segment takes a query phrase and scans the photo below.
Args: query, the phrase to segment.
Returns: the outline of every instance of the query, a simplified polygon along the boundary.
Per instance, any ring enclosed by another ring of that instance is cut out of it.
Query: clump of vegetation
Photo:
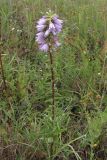
[[[71,1],[57,0],[53,1],[49,0],[18,0],[20,1],[14,0],[0,0],[1,7],[0,12],[1,19],[0,24],[1,28],[0,37],[0,105],[0,160],[49,160],[98,160],[107,159],[107,135],[107,130],[106,126],[107,122],[107,75],[106,71],[107,67],[107,13],[107,4],[106,0],[86,1],[88,0],[79,0]],[[53,55],[54,61],[54,71],[55,76],[54,87],[55,93],[54,97],[55,105],[55,111],[54,124],[53,126],[52,111],[52,93],[51,82],[50,61],[48,58],[48,54],[38,50],[38,46],[35,40],[36,29],[35,28],[35,23],[42,15],[46,13],[48,8],[59,15],[64,22],[62,31],[59,35],[61,45]]]

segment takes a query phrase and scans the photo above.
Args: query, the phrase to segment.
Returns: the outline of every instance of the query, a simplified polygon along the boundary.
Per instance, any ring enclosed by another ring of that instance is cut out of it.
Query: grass
[[[107,135],[107,130],[106,126],[107,122],[107,72],[106,74],[107,64],[106,56],[107,50],[107,4],[106,0],[98,0],[94,1],[90,0],[53,0],[34,0],[0,0],[1,7],[0,12],[1,19],[0,24],[1,27],[0,52],[2,59],[4,73],[5,77],[6,89],[3,80],[1,66],[0,69],[0,160],[71,160],[107,160],[107,149],[106,145]],[[51,76],[48,55],[39,51],[35,39],[36,30],[35,25],[36,21],[49,9],[61,16],[60,17],[64,20],[63,32],[59,35],[62,45],[61,46],[54,55],[55,85],[55,126],[52,125],[51,104],[52,100],[51,91]],[[54,139],[53,155],[51,155],[50,150],[51,144]]]

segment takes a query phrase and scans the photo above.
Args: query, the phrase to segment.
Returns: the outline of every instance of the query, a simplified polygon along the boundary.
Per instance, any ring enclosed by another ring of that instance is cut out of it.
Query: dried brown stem
[[[52,88],[52,123],[54,128],[55,113],[55,87],[54,89],[55,83],[55,78],[53,64],[53,58],[51,50],[51,46],[49,49],[49,54],[51,69],[51,74]],[[54,147],[53,149],[54,145],[54,134],[53,136],[53,140],[50,146],[50,157],[51,159],[54,151]]]
[[[55,82],[55,78],[53,64],[53,58],[51,50],[49,48],[49,54],[51,67],[51,73],[52,87],[52,119],[54,123],[55,115],[55,87],[54,89]]]
[[[8,96],[8,92],[7,88],[6,81],[4,73],[4,70],[2,60],[2,56],[0,52],[0,60],[1,72],[2,76],[3,84],[4,89],[6,98],[8,102],[8,105],[12,108],[11,104],[10,100]],[[12,110],[13,110],[14,109],[12,109]]]
[[[2,56],[0,52],[0,61],[1,71],[3,82],[5,91],[5,93],[7,89],[6,82],[4,72],[2,60]]]

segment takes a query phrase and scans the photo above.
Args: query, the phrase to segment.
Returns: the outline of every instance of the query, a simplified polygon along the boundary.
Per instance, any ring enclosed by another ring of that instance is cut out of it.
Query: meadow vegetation
[[[0,0],[0,72],[0,160],[107,160],[107,1],[105,0]],[[35,41],[36,28],[35,27],[37,20],[48,11],[49,8],[55,13],[57,13],[64,22],[63,29],[59,36],[61,43],[61,45],[54,54],[55,86],[55,122],[53,127],[51,111],[52,106],[51,81],[50,65],[49,61],[48,54],[39,51],[37,43]],[[53,153],[50,153],[51,144],[54,140]]]

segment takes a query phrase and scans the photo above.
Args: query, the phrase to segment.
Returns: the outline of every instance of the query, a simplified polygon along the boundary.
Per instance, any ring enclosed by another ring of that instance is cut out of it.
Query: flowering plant
[[[36,40],[39,46],[39,49],[44,52],[47,52],[49,54],[50,62],[51,68],[50,66],[51,72],[52,89],[52,123],[54,126],[55,114],[55,86],[54,88],[55,84],[55,78],[53,64],[53,57],[52,53],[53,49],[58,47],[59,45],[60,47],[60,44],[58,40],[58,33],[60,33],[62,29],[62,27],[63,21],[59,19],[58,15],[54,14],[53,15],[51,11],[47,12],[46,16],[43,16],[37,23],[36,27],[37,29]],[[50,148],[50,152],[52,156],[53,155],[54,139],[54,135],[53,138]]]
[[[63,21],[59,19],[58,15],[54,14],[53,15],[51,11],[47,13],[47,15],[42,17],[37,23],[36,27],[37,29],[36,40],[39,45],[39,48],[41,51],[48,52],[51,45],[52,49],[53,47],[58,48],[56,47],[60,46],[60,44],[58,40],[58,33],[60,33],[62,29],[62,27]]]

